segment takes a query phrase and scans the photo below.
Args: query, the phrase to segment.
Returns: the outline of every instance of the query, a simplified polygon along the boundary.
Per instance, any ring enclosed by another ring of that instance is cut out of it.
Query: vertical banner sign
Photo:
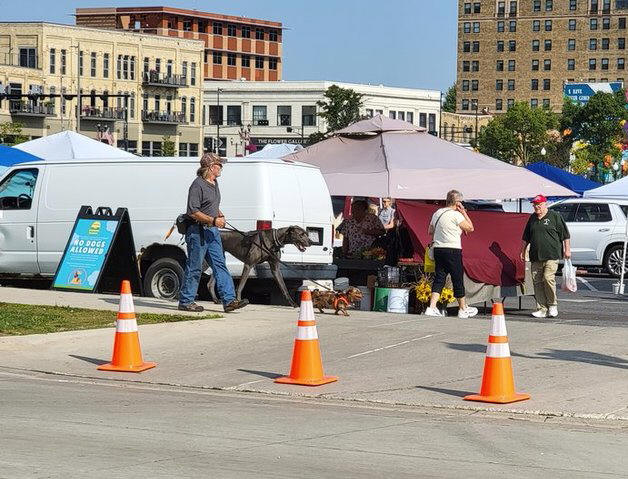
[[[114,215],[109,208],[98,208],[95,215],[90,206],[83,206],[80,210],[53,281],[52,289],[91,292],[108,292],[117,293],[122,279],[128,279],[131,283],[134,292],[141,294],[141,286],[129,216],[126,208],[119,208]]]

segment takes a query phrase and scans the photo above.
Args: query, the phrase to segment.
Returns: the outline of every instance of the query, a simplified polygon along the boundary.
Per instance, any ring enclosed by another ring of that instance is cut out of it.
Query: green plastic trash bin
[[[391,288],[381,288],[377,287],[375,290],[374,300],[373,307],[373,311],[387,312],[388,304],[388,296]]]

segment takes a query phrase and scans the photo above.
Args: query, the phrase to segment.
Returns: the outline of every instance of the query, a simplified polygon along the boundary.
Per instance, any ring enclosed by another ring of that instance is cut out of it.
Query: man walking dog
[[[187,258],[182,287],[180,293],[178,310],[200,312],[205,309],[194,302],[197,292],[202,271],[203,257],[207,260],[216,279],[217,288],[224,307],[224,312],[230,312],[248,305],[247,299],[236,300],[233,281],[226,267],[224,254],[219,229],[225,226],[226,222],[219,208],[220,200],[220,192],[217,179],[221,174],[223,166],[223,159],[217,155],[210,153],[205,153],[200,161],[200,167],[197,172],[197,177],[192,183],[189,189],[186,215],[190,219],[185,235],[185,239],[187,247]]]

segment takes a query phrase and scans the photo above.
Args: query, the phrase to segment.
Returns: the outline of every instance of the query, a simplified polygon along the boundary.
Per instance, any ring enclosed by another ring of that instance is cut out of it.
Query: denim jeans
[[[179,304],[186,305],[194,302],[198,289],[202,271],[203,257],[208,262],[216,279],[216,287],[224,305],[230,304],[235,298],[234,283],[227,269],[219,229],[215,227],[203,228],[196,224],[187,228],[185,237],[187,248],[187,258],[183,281],[179,298]],[[204,241],[201,241],[201,234],[204,234]]]

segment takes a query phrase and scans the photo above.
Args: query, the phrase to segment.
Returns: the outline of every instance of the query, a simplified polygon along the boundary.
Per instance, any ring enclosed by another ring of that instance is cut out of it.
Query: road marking
[[[416,322],[417,320],[418,319],[414,319],[410,320],[406,320],[402,321],[385,323],[367,327],[370,328],[375,328],[384,326],[388,326],[393,325],[406,323],[411,322]]]
[[[234,386],[223,388],[226,390],[235,390],[243,386],[249,385],[265,381],[269,380],[267,379],[262,379],[258,380],[247,382]]]
[[[379,348],[366,351],[352,355],[342,359],[350,359],[372,353],[399,346],[420,340],[425,339],[439,335],[443,334],[445,333],[434,333],[436,334],[431,334],[409,340],[404,341],[390,345]]]
[[[593,286],[585,279],[581,277],[576,277],[576,279],[580,281],[583,284],[591,291],[598,292],[599,290]]]
[[[563,302],[585,303],[593,302],[597,302],[600,300],[596,299],[569,299],[561,298],[560,301]]]

